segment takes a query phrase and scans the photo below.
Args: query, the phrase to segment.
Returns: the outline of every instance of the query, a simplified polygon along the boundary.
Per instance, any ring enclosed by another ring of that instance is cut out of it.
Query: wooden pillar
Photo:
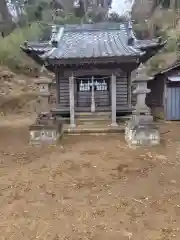
[[[132,89],[131,78],[131,74],[129,73],[127,73],[127,77],[128,89],[128,107],[131,108],[132,106]]]
[[[175,10],[175,9],[176,5],[175,7],[176,3],[175,5],[176,1],[176,0],[171,0],[170,3],[170,9]],[[179,1],[177,1],[177,2],[178,2]]]
[[[117,126],[116,117],[116,77],[117,76],[113,75],[111,77],[111,105],[112,117],[112,121],[111,126]]]
[[[75,106],[74,101],[75,103],[74,98],[74,76],[71,76],[69,79],[69,96],[70,112],[70,123],[71,127],[75,127],[76,126],[75,123],[75,108],[74,104]]]
[[[92,88],[91,97],[91,111],[92,113],[95,112],[95,102],[94,89],[94,77],[92,77],[92,81],[91,82],[92,87],[91,90]]]
[[[60,81],[58,68],[56,68],[55,76],[56,86],[56,101],[57,107],[60,103]]]

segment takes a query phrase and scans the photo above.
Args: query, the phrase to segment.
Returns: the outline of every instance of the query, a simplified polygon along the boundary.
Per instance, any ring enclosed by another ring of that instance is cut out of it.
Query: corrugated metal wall
[[[166,102],[165,100],[166,106],[166,113],[165,111],[166,120],[180,120],[180,86],[175,86],[171,87],[167,85],[167,89]]]

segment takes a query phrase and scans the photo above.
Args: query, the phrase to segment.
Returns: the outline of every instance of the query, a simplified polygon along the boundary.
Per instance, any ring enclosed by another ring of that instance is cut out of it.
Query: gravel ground
[[[180,240],[180,136],[180,123],[162,123],[161,130],[163,140],[160,146],[149,149],[129,149],[124,140],[123,134],[112,136],[74,136],[65,137],[59,145],[54,147],[33,147],[28,145],[28,132],[26,124],[18,124],[14,121],[5,125],[1,120],[0,132],[0,239],[15,240],[38,239],[47,240],[104,240],[108,239],[119,240]]]

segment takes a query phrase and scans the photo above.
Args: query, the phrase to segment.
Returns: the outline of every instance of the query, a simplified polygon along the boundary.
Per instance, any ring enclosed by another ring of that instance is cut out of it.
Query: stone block
[[[137,124],[131,120],[127,123],[127,124],[125,128],[125,139],[130,147],[145,146],[151,146],[158,145],[160,142],[160,135],[158,129],[153,122],[145,124],[141,123],[142,124]]]
[[[144,124],[151,124],[153,121],[153,116],[149,115],[133,115],[132,117],[132,121],[133,125]]]
[[[63,132],[63,128],[62,124],[54,124],[50,125],[42,124],[34,124],[29,127],[30,139],[30,143],[33,144],[43,144],[41,143],[50,144],[56,144]]]

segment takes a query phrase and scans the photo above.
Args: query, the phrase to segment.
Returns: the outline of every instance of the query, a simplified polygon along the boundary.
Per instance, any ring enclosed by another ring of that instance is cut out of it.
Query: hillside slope
[[[37,96],[36,87],[34,83],[33,84],[33,79],[23,75],[17,75],[11,72],[8,68],[4,67],[0,67],[0,113],[1,115],[14,114],[30,114],[34,112],[36,107]]]

